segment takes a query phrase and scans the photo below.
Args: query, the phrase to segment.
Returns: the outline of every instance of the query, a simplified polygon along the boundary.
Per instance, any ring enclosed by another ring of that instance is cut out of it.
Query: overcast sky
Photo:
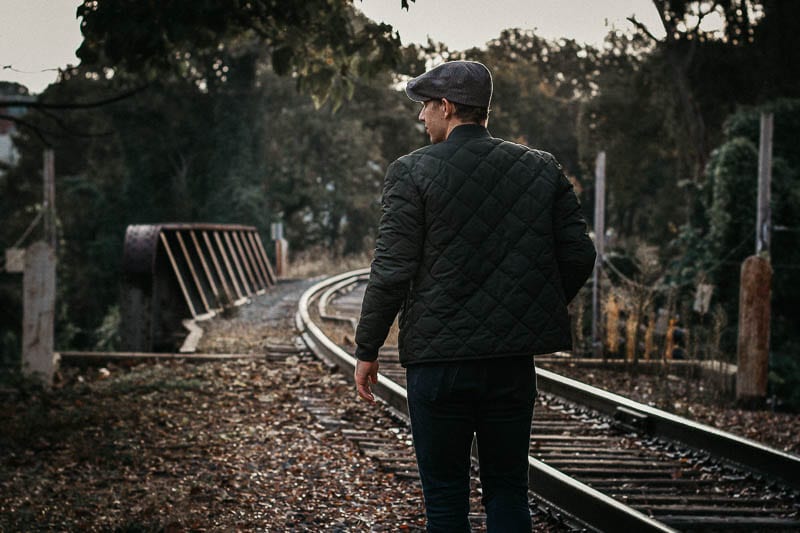
[[[600,44],[612,25],[620,29],[630,29],[631,25],[625,18],[634,14],[657,34],[661,28],[652,0],[418,0],[410,4],[408,12],[400,8],[400,0],[355,0],[354,4],[370,18],[391,24],[399,33],[404,44],[412,42],[426,42],[428,35],[436,41],[446,43],[450,49],[461,50],[476,46],[482,46],[488,41],[498,36],[503,29],[512,28],[535,29],[538,35],[548,38],[569,37],[585,43]]]
[[[660,29],[651,0],[417,0],[408,11],[400,9],[400,0],[355,0],[355,5],[371,18],[389,23],[397,29],[404,43],[426,42],[428,37],[447,44],[450,49],[457,50],[483,45],[498,35],[502,29],[514,27],[537,30],[538,34],[547,38],[568,37],[583,42],[599,44],[612,25],[624,30],[631,26],[624,18],[634,13],[654,30]],[[81,41],[79,22],[74,16],[80,0],[0,0],[0,80],[21,82],[36,94],[56,79],[55,69],[79,62],[74,53]]]

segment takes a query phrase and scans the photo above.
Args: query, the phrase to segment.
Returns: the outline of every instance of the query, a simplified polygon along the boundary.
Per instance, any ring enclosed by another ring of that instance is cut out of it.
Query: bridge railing
[[[123,258],[123,287],[121,303],[123,349],[134,351],[149,351],[173,348],[185,331],[181,333],[181,323],[186,319],[202,320],[213,316],[225,309],[243,304],[251,296],[263,293],[276,283],[276,277],[257,230],[251,226],[219,224],[157,224],[127,226]]]

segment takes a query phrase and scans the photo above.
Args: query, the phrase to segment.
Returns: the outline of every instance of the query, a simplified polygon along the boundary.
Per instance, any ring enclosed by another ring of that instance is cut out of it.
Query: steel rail
[[[554,373],[537,367],[537,384],[540,391],[556,395],[613,417],[621,423],[630,425],[647,434],[681,442],[689,447],[702,450],[746,469],[777,478],[796,489],[800,488],[800,457],[771,448],[757,442],[696,422]]]
[[[641,513],[535,459],[529,455],[529,476],[531,490],[548,503],[583,521],[592,527],[602,531],[618,530],[671,532],[676,530]],[[334,285],[341,284],[346,280],[356,281],[368,273],[370,269],[362,269],[341,274],[322,281],[309,288],[300,299],[296,316],[296,325],[304,341],[311,351],[331,365],[341,370],[349,381],[353,382],[356,359],[337,345],[314,323],[309,312],[310,303],[313,298]],[[408,415],[406,389],[379,373],[378,382],[373,387],[375,395],[390,406],[406,416]]]
[[[357,324],[357,319],[350,317],[345,317],[329,314],[327,310],[329,301],[337,294],[345,288],[350,286],[359,281],[368,279],[368,274],[363,274],[352,278],[348,278],[330,286],[326,289],[318,299],[318,313],[320,317],[326,320],[331,320],[346,323],[352,327],[354,334]]]

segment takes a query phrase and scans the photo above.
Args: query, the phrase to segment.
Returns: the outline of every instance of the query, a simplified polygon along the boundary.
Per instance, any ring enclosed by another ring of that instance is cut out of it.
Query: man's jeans
[[[414,443],[425,498],[428,532],[456,532],[469,531],[470,454],[473,434],[477,435],[481,485],[483,492],[482,502],[486,510],[488,531],[503,532],[531,531],[531,525],[527,494],[528,486],[528,455],[533,407],[536,394],[536,380],[533,357],[524,357],[416,365],[407,367],[408,400]]]

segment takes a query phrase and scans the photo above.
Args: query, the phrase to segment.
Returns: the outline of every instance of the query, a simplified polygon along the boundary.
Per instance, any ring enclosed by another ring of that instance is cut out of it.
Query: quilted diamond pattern
[[[398,310],[400,314],[400,359],[404,365],[428,362],[538,354],[572,348],[567,305],[591,273],[596,255],[575,195],[560,166],[550,154],[492,137],[482,125],[457,126],[445,142],[423,148],[395,161],[387,171],[382,200],[382,214],[376,248],[356,336],[358,359],[375,360]]]

